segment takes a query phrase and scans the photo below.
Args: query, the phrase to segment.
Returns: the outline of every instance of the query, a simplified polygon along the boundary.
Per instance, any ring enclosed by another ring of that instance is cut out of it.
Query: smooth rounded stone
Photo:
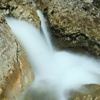
[[[23,91],[30,85],[34,78],[34,75],[31,67],[26,58],[26,55],[22,49],[22,48],[19,43],[14,36],[11,30],[6,21],[2,15],[0,15],[0,100],[15,100],[15,99],[17,100],[20,96]]]
[[[83,52],[87,52],[89,53],[100,57],[100,8],[97,7],[93,4],[96,3],[100,4],[100,0],[35,0],[37,5],[37,9],[41,9],[44,14],[48,20],[49,24],[50,24],[51,34],[53,37],[53,42],[57,44],[59,48],[66,49],[71,49],[75,50],[79,52],[79,51],[83,50]]]
[[[73,91],[72,90],[71,95],[72,97],[68,100],[100,100],[100,85],[94,84],[90,84],[92,85],[86,85],[80,88],[80,92]]]
[[[18,19],[24,20],[32,24],[38,28],[39,30],[40,28],[40,20],[38,16],[35,8],[32,0],[1,0],[0,3],[0,13],[3,15],[8,15],[12,17],[14,17]]]

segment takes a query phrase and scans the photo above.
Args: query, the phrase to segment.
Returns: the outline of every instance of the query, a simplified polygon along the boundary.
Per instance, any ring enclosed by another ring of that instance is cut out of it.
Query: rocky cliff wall
[[[65,49],[73,49],[79,52],[78,50],[80,50],[84,52],[85,51],[94,55],[100,56],[100,7],[95,5],[99,4],[100,1],[96,0],[92,1],[94,0],[36,0],[37,5],[37,9],[41,9],[44,14],[47,18],[50,25],[51,33],[51,34],[53,37],[54,43],[56,40],[56,42],[60,48]]]

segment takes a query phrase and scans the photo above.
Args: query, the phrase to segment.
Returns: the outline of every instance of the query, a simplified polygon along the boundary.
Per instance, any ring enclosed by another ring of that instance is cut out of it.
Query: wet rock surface
[[[1,0],[0,3],[0,13],[3,15],[8,15],[12,17],[14,17],[18,19],[24,20],[32,24],[38,28],[39,30],[40,28],[40,20],[36,12],[36,10],[33,4],[33,1],[31,0]]]
[[[53,38],[54,42],[56,42],[59,47],[63,49],[73,49],[77,51],[79,50],[85,52],[87,52],[91,54],[96,55],[100,57],[100,8],[95,5],[100,3],[99,2],[98,0],[94,1],[96,0],[36,0],[37,5],[37,9],[41,9],[44,14],[47,18],[49,22],[51,31]]]
[[[31,68],[30,63],[29,65],[27,58],[26,60],[26,56],[21,47],[19,43],[15,38],[10,28],[7,24],[6,21],[2,15],[0,15],[0,100],[13,100],[18,99],[18,98],[21,94],[32,81],[34,79],[34,75]]]

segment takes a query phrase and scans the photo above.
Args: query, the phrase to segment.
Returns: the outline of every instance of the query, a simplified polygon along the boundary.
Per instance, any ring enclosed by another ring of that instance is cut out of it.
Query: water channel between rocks
[[[83,55],[75,54],[70,52],[64,51],[57,51],[53,46],[51,43],[47,28],[46,27],[42,13],[39,11],[37,11],[39,16],[41,20],[41,23],[42,33],[33,26],[28,23],[27,22],[18,20],[13,18],[7,17],[5,17],[14,34],[22,45],[27,54],[32,67],[33,71],[35,75],[35,78],[30,88],[31,88],[27,93],[23,100],[66,100],[70,97],[69,92],[72,90],[78,90],[79,87],[85,84],[91,84],[91,83],[95,84],[99,84],[100,82],[99,78],[100,74],[100,61],[97,59]],[[45,39],[43,36],[44,33]]]

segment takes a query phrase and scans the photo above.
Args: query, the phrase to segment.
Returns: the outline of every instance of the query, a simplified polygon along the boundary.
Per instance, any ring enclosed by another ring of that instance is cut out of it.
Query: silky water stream
[[[79,87],[85,84],[91,84],[91,83],[95,84],[99,84],[100,82],[99,75],[100,77],[100,61],[97,59],[93,58],[83,55],[80,54],[80,55],[65,51],[58,51],[54,49],[51,43],[47,28],[46,27],[42,13],[39,11],[37,11],[42,23],[41,23],[43,32],[40,32],[35,27],[24,21],[21,21],[13,18],[7,17],[5,17],[14,34],[22,45],[27,54],[32,67],[33,71],[35,75],[35,78],[32,84],[29,88],[24,96],[21,100],[68,100],[69,96],[70,98],[69,92],[72,90],[78,90]],[[45,40],[42,33],[45,33],[44,34],[44,35],[46,39]]]

